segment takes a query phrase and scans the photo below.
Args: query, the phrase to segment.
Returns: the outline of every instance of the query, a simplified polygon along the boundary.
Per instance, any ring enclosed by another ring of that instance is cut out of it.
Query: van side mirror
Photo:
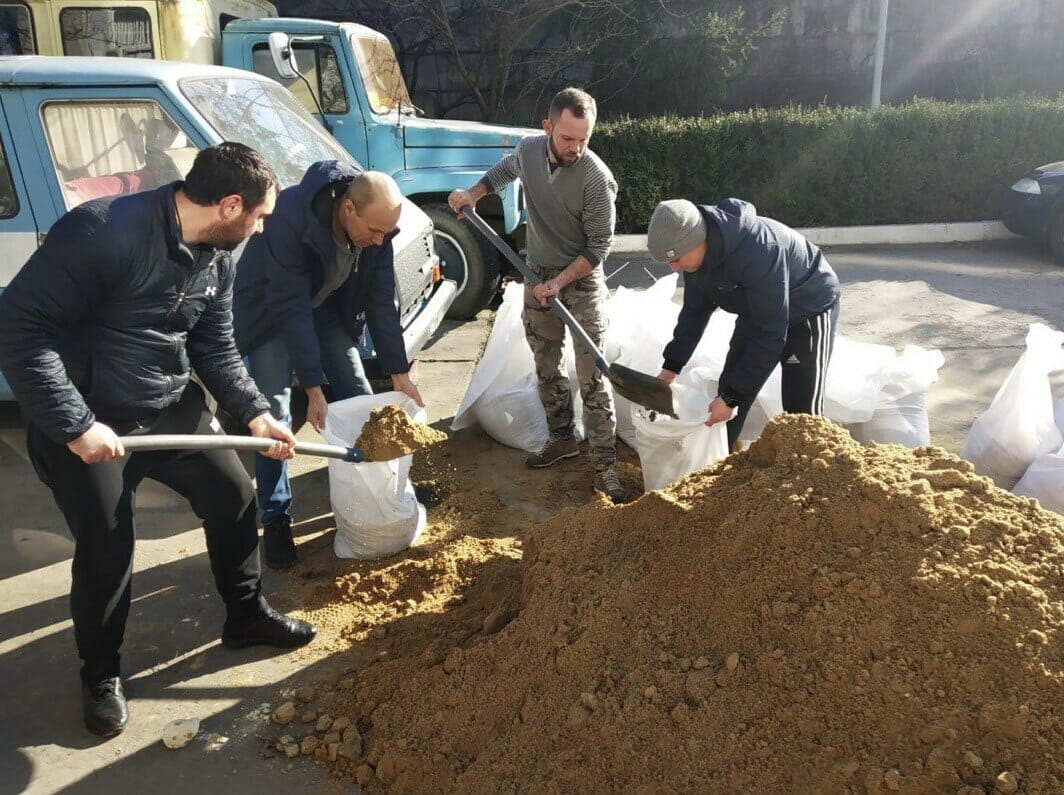
[[[276,71],[281,78],[287,80],[295,79],[299,76],[299,72],[294,49],[291,45],[287,34],[281,31],[272,31],[268,37],[268,45]]]

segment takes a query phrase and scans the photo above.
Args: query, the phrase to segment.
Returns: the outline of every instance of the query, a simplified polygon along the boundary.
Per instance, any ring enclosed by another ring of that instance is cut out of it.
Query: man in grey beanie
[[[731,197],[712,205],[698,206],[687,200],[662,201],[656,208],[649,223],[647,245],[652,256],[683,275],[684,299],[672,340],[663,351],[664,364],[659,378],[671,383],[687,363],[701,339],[713,311],[719,307],[738,316],[718,385],[718,395],[709,403],[707,425],[727,421],[729,447],[733,449],[752,404],[778,362],[782,367],[782,401],[785,412],[822,414],[826,377],[838,321],[840,289],[838,279],[821,251],[799,233],[774,219],[758,216],[754,205]]]

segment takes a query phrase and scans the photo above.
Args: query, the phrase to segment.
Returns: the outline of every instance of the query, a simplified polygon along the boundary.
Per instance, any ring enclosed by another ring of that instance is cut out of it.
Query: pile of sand
[[[811,417],[781,416],[749,450],[630,505],[613,507],[601,499],[530,529],[524,548],[520,613],[481,627],[457,606],[423,618],[421,629],[439,640],[356,668],[325,700],[330,715],[350,715],[362,734],[361,756],[336,760],[336,773],[393,792],[617,791],[808,792],[1064,792],[1064,519],[992,486],[966,463],[936,448],[860,447],[839,427]]]
[[[405,410],[396,405],[386,405],[372,410],[368,419],[364,424],[354,446],[362,450],[368,461],[386,461],[404,456],[446,439],[446,434],[429,426],[413,421]]]

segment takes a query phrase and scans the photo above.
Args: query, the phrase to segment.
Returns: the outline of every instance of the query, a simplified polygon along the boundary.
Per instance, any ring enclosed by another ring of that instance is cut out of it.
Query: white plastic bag
[[[903,396],[888,406],[876,409],[869,421],[862,423],[851,423],[846,426],[855,440],[863,444],[873,441],[882,444],[897,444],[912,448],[928,445],[931,441],[928,415],[925,402],[925,393],[919,392]]]
[[[882,375],[885,382],[877,397],[872,417],[867,422],[847,424],[848,429],[855,440],[865,444],[871,441],[886,444],[898,444],[913,448],[931,444],[931,437],[925,397],[927,391],[938,378],[940,369],[944,363],[944,355],[938,350],[911,345],[905,348],[902,354],[884,367]]]
[[[1026,338],[1027,348],[998,391],[988,409],[975,420],[960,455],[974,464],[978,473],[1011,482],[1021,477],[1035,459],[1060,449],[1064,439],[1054,420],[1053,405],[1049,374],[1064,367],[1064,333],[1036,323],[1031,325]]]
[[[697,369],[688,375],[691,385],[677,384],[673,385],[674,405],[679,418],[675,420],[665,415],[658,415],[651,421],[651,412],[641,407],[635,409],[633,416],[645,490],[650,491],[662,488],[725,457],[728,453],[726,426],[723,422],[711,427],[705,426],[711,395],[697,385],[700,380],[704,385],[708,380],[708,370]]]
[[[375,559],[395,554],[411,545],[423,531],[426,521],[426,510],[417,502],[409,474],[413,456],[409,455],[393,460],[355,464],[331,459],[328,463],[330,499],[337,528],[334,544],[334,553],[341,558]],[[352,446],[372,410],[387,405],[399,405],[417,422],[425,422],[427,413],[410,398],[399,391],[361,396],[330,404],[323,436],[330,445]]]
[[[861,423],[870,421],[879,401],[879,397],[887,378],[888,369],[897,357],[894,347],[856,341],[837,334],[829,364],[825,387],[824,412],[828,418],[838,423]]]
[[[495,440],[510,447],[531,452],[539,451],[546,442],[549,434],[545,411],[539,396],[533,355],[525,337],[522,318],[524,285],[513,281],[505,289],[502,305],[498,311],[486,346],[451,426],[453,431],[478,425]],[[567,336],[562,365],[570,379],[570,387],[574,394],[574,424],[577,438],[583,438],[582,405],[576,380],[572,338]]]
[[[1013,490],[1014,494],[1036,498],[1044,508],[1064,515],[1064,445],[1057,452],[1040,456],[1032,462]]]

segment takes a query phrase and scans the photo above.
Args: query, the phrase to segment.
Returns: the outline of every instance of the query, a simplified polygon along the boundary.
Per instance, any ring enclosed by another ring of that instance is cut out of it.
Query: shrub
[[[618,231],[644,231],[655,203],[665,198],[685,198],[704,204],[731,195],[754,202],[759,212],[797,227],[984,220],[998,217],[1002,191],[1038,164],[1064,159],[1064,101],[1027,96],[965,103],[916,100],[905,105],[869,110],[824,107],[750,111],[697,118],[656,117],[604,120],[595,130],[592,146],[612,169],[619,183]]]

